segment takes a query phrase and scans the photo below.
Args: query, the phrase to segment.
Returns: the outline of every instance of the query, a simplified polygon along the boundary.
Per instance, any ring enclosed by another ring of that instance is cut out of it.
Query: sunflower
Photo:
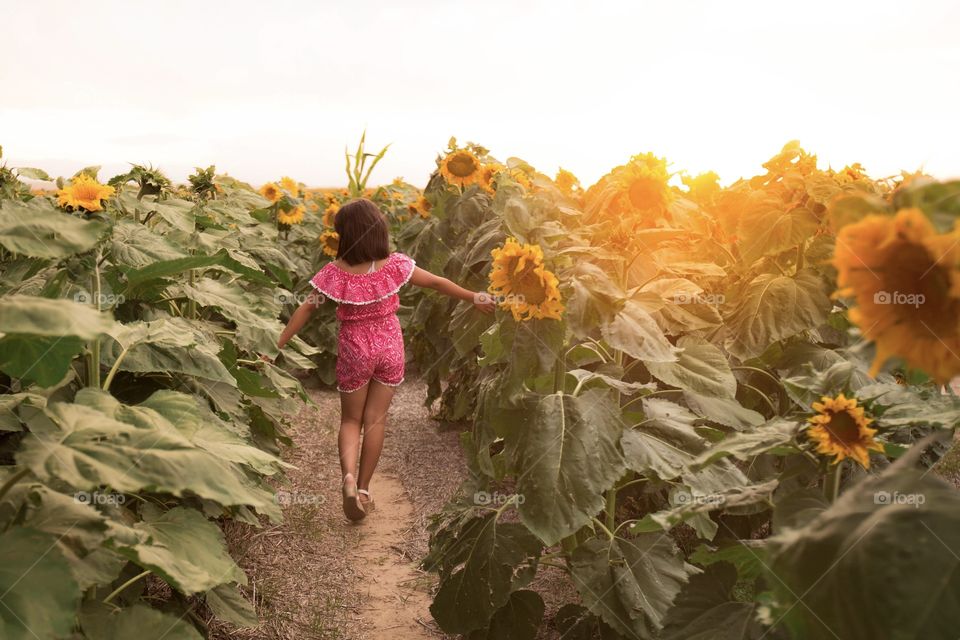
[[[480,176],[478,182],[479,186],[485,191],[491,194],[495,193],[495,182],[496,178],[504,169],[504,167],[498,163],[485,163],[480,170]]]
[[[322,233],[319,237],[319,241],[321,245],[324,254],[331,257],[336,257],[337,255],[339,244],[339,236],[335,231],[327,230]]]
[[[85,174],[81,174],[72,179],[71,183],[57,191],[58,205],[66,209],[82,209],[88,212],[94,212],[103,210],[102,201],[114,195],[116,188],[99,183],[95,178]]]
[[[808,176],[817,170],[817,157],[806,152],[800,145],[799,141],[794,140],[785,144],[782,151],[761,166],[767,169],[770,176],[792,173],[798,173],[803,176]]]
[[[673,198],[673,194],[668,184],[670,177],[666,167],[666,160],[649,153],[634,156],[629,163],[616,167],[586,191],[584,203],[588,221],[593,222],[627,217],[639,220],[644,227],[656,226],[662,219],[669,220],[670,216],[667,208]]]
[[[325,227],[333,228],[335,217],[341,207],[338,203],[334,202],[327,207],[323,214],[322,223]]]
[[[293,179],[287,176],[281,178],[280,184],[282,188],[295,197],[299,195],[299,184]]]
[[[276,183],[271,182],[264,185],[257,191],[266,199],[273,203],[277,202],[283,196],[281,189]]]
[[[433,205],[430,202],[425,196],[421,195],[417,200],[417,201],[408,205],[408,210],[411,215],[418,215],[424,219],[428,218]]]
[[[510,310],[516,321],[549,318],[559,320],[564,307],[561,302],[557,276],[544,268],[542,249],[537,245],[526,244],[522,245],[511,237],[502,248],[492,250],[493,266],[490,276],[489,292],[504,299],[500,302],[501,308]]]
[[[713,201],[720,191],[718,174],[712,171],[708,171],[692,177],[684,174],[681,178],[682,182],[688,189],[687,196],[696,202],[701,203],[708,203]]]
[[[288,211],[279,210],[277,214],[277,219],[278,223],[288,225],[300,224],[303,220],[306,209],[302,204],[296,206]]]
[[[824,395],[819,402],[812,405],[817,414],[812,416],[808,420],[811,425],[807,431],[807,436],[817,443],[817,453],[828,456],[835,456],[833,463],[837,463],[848,457],[853,459],[866,469],[870,466],[868,450],[883,451],[883,446],[875,441],[873,437],[877,431],[868,426],[873,420],[864,416],[864,408],[858,407],[856,398],[847,398],[841,392],[835,399]]]
[[[582,189],[579,181],[573,173],[562,168],[559,168],[554,181],[555,184],[560,191],[569,196],[572,196],[580,193]]]
[[[440,163],[441,174],[448,183],[464,187],[477,182],[480,176],[481,162],[472,152],[464,150],[450,152]]]
[[[514,168],[509,170],[508,174],[514,181],[528,191],[532,189],[532,182],[529,176],[521,169],[517,168]]]
[[[848,165],[838,172],[833,173],[833,178],[838,184],[843,185],[868,179],[860,163],[855,163],[852,165]]]
[[[849,317],[861,330],[864,337],[876,343],[876,354],[870,373],[875,376],[889,357],[898,356],[910,366],[924,371],[941,384],[960,374],[960,237],[960,222],[952,233],[938,234],[921,209],[901,209],[895,216],[871,215],[840,229],[833,262],[838,271],[839,296],[855,297],[856,306],[850,310]]]
[[[636,156],[627,166],[621,178],[625,196],[636,211],[664,210],[672,197],[667,183],[669,176],[666,170],[666,162],[649,153]]]

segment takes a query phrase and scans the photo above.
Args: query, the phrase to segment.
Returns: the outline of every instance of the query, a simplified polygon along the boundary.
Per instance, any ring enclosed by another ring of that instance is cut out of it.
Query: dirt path
[[[418,572],[397,545],[412,528],[414,521],[414,510],[399,481],[391,475],[382,475],[379,479],[375,496],[375,510],[359,524],[361,540],[355,548],[351,558],[361,575],[360,589],[366,591],[362,595],[365,617],[373,637],[392,638],[398,640],[414,640],[436,637],[435,633],[428,632],[433,626],[429,611],[430,599],[424,588],[430,584],[429,578]]]
[[[255,629],[238,629],[215,620],[211,624],[211,638],[270,640],[410,640],[447,638],[436,626],[429,613],[430,591],[436,579],[418,569],[417,562],[427,551],[429,515],[439,510],[459,485],[466,472],[458,441],[459,426],[445,426],[431,419],[422,402],[426,392],[424,384],[411,380],[400,387],[391,408],[384,453],[370,489],[377,506],[363,522],[348,524],[341,511],[336,435],[339,423],[339,398],[335,390],[309,390],[315,406],[305,406],[292,422],[291,434],[296,446],[284,452],[284,459],[296,466],[279,486],[285,522],[258,530],[239,524],[228,525],[227,539],[250,581],[243,591],[254,603],[262,624]]]

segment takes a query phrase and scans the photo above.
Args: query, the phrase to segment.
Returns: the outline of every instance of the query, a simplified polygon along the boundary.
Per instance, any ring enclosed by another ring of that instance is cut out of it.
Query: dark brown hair
[[[339,237],[337,257],[350,265],[354,265],[383,259],[389,256],[389,234],[385,218],[376,204],[366,198],[359,198],[351,201],[342,206],[336,214],[334,220],[334,227]]]

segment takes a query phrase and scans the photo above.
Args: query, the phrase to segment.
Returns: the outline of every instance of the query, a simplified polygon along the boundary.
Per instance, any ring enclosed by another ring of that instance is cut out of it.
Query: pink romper
[[[392,253],[381,268],[375,271],[357,274],[347,272],[331,262],[320,269],[310,282],[317,291],[339,304],[336,313],[339,322],[338,353],[336,368],[338,391],[349,393],[362,387],[372,379],[385,385],[396,386],[403,382],[405,357],[402,333],[396,313],[399,306],[398,290],[412,277],[415,265],[413,259],[401,253]]]

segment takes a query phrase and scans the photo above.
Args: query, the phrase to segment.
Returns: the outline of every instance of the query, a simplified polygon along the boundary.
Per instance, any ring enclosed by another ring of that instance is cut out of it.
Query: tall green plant
[[[365,148],[366,129],[364,130],[356,151],[353,155],[349,154],[349,149],[345,149],[346,171],[348,182],[348,187],[351,197],[360,197],[364,195],[370,175],[389,148],[390,144],[385,145],[377,154],[366,153]],[[371,159],[368,166],[368,160]]]

